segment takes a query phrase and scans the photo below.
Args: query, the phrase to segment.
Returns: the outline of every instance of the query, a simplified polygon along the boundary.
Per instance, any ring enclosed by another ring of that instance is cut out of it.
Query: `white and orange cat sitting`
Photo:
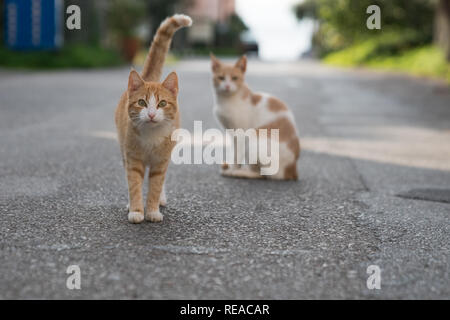
[[[178,79],[175,72],[170,73],[162,83],[159,82],[165,58],[169,49],[173,34],[180,28],[189,26],[193,23],[190,17],[183,15],[175,15],[162,22],[153,40],[141,74],[133,70],[129,73],[128,90],[122,95],[115,113],[115,119],[120,147],[128,184],[129,201],[128,208],[128,220],[132,223],[140,223],[145,219],[152,222],[161,222],[163,217],[158,206],[166,204],[166,197],[164,187],[165,176],[169,163],[172,150],[176,142],[171,140],[171,133],[180,126],[179,114],[177,98],[178,92]],[[147,195],[145,216],[142,193],[142,189],[146,166],[149,166],[149,190]]]
[[[267,135],[271,137],[270,129],[279,129],[279,169],[274,175],[261,175],[261,162],[258,160],[256,165],[223,164],[222,169],[222,175],[246,178],[265,178],[280,180],[298,180],[297,161],[300,155],[300,144],[293,114],[284,103],[275,97],[265,93],[253,93],[246,84],[244,78],[248,61],[244,55],[233,65],[227,65],[218,60],[215,56],[211,54],[213,81],[215,96],[214,112],[221,125],[226,129],[256,129],[267,129]],[[241,150],[241,154],[248,154],[248,145],[246,150]],[[242,148],[235,144],[235,154],[237,154],[237,148]]]

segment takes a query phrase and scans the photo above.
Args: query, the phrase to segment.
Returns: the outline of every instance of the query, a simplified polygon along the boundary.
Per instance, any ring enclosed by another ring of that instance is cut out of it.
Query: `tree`
[[[340,49],[369,38],[387,34],[398,34],[398,49],[402,49],[431,42],[433,35],[433,19],[435,8],[435,0],[318,0],[306,0],[296,7],[297,18],[313,17],[321,24],[314,40],[316,45],[326,52]],[[371,5],[378,5],[381,9],[382,30],[369,30],[366,26],[367,15],[365,10]]]
[[[229,16],[225,22],[217,24],[215,32],[216,33],[215,40],[215,45],[218,47],[224,47],[237,48],[240,42],[240,38],[239,37],[242,32],[248,30],[248,28],[242,20],[237,14],[233,14]]]
[[[444,51],[447,61],[450,61],[450,0],[439,0],[436,9],[435,21],[434,38],[435,41]]]
[[[65,22],[63,23],[63,27],[65,43],[82,43],[96,46],[99,44],[100,36],[100,19],[101,13],[99,9],[100,4],[105,0],[95,2],[88,0],[65,0],[63,10],[64,18],[64,22],[67,17],[65,10],[68,6],[72,5],[76,5],[80,7],[81,11],[81,17],[82,25],[81,29],[70,30],[65,27]]]
[[[145,2],[141,0],[114,0],[110,2],[108,9],[108,23],[111,30],[117,38],[127,38],[135,36],[136,29],[143,21],[145,13]]]
[[[151,20],[151,34],[154,35],[161,22],[167,17],[171,15],[175,12],[175,7],[181,0],[153,0],[149,1],[147,11],[148,9],[149,16]]]
[[[298,19],[310,18],[317,19],[318,17],[317,11],[318,9],[318,2],[314,0],[306,0],[296,6],[295,11]]]

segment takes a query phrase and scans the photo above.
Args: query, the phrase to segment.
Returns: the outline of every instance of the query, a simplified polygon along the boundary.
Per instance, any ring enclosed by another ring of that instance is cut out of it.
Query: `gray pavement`
[[[303,150],[299,164],[300,180],[296,182],[254,181],[224,178],[219,175],[217,166],[199,165],[170,165],[167,182],[168,206],[162,210],[166,220],[161,224],[128,224],[126,217],[126,186],[117,143],[114,139],[113,112],[127,81],[128,68],[97,71],[64,71],[50,72],[0,71],[0,298],[86,298],[214,299],[391,298],[450,299],[450,196],[450,89],[439,82],[386,73],[332,69],[310,62],[273,64],[250,61],[248,81],[252,88],[274,93],[290,105],[300,128]],[[203,120],[203,129],[217,127],[211,111],[212,97],[208,61],[192,60],[168,66],[166,72],[176,69],[180,78],[180,104],[183,128],[193,130],[193,120]],[[79,264],[81,271],[81,290],[66,289],[66,267]],[[381,269],[381,290],[369,290],[366,285],[368,265],[378,265]]]

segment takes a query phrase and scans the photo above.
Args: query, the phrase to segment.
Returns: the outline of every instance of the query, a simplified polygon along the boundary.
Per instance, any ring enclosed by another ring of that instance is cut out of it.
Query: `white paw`
[[[141,223],[144,219],[144,214],[139,212],[129,212],[128,215],[128,221],[131,223]]]
[[[146,212],[145,217],[146,220],[152,222],[159,222],[163,221],[163,216],[160,212],[159,209],[155,211]]]

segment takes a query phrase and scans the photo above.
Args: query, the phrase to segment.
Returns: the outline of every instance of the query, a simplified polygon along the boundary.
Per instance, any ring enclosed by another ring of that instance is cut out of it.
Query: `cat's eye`
[[[158,107],[165,107],[167,104],[168,103],[164,100],[161,100],[158,105]]]
[[[219,76],[218,79],[222,81],[226,79],[225,78],[224,76]]]
[[[144,107],[148,106],[146,105],[148,104],[144,101],[146,100],[140,99],[138,101],[138,105]]]
[[[238,79],[238,77],[237,76],[233,76],[232,79],[233,81],[237,81]]]

